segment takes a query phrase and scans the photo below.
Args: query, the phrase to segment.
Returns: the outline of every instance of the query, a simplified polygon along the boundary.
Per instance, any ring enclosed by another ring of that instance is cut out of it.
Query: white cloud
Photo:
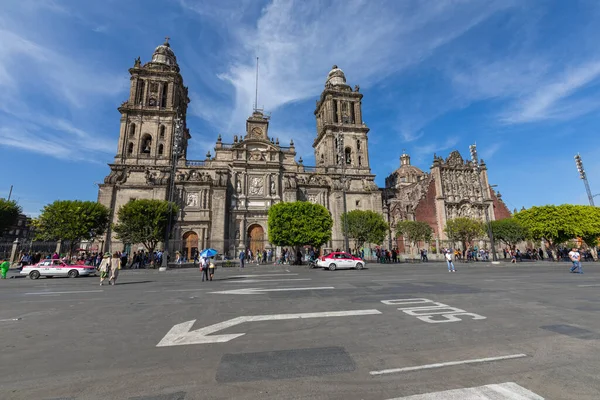
[[[575,103],[568,103],[570,96],[585,87],[597,81],[600,77],[600,61],[591,61],[570,69],[542,85],[530,96],[526,97],[516,105],[513,110],[508,112],[504,119],[508,123],[522,123],[539,121],[547,119],[567,119],[579,116],[594,110],[600,106],[599,101],[594,101],[575,99]]]
[[[366,85],[382,82],[391,74],[426,59],[438,48],[460,36],[499,10],[509,7],[511,2],[447,1],[425,2],[413,1],[378,3],[362,0],[339,2],[315,2],[274,0],[263,9],[262,14],[254,26],[224,18],[227,29],[241,42],[241,47],[226,50],[234,61],[218,77],[231,83],[235,89],[235,104],[225,129],[230,130],[240,126],[250,113],[254,96],[255,72],[255,56],[260,56],[260,74],[259,105],[272,112],[284,104],[312,97],[316,98],[322,89],[331,65],[336,64],[346,72],[349,83]],[[212,10],[201,2],[192,3],[188,0],[181,3],[204,17],[231,12],[227,6]]]
[[[459,141],[457,137],[449,137],[444,142],[434,141],[436,142],[431,142],[425,145],[414,146],[414,151],[417,156],[430,155],[448,150],[453,150]]]

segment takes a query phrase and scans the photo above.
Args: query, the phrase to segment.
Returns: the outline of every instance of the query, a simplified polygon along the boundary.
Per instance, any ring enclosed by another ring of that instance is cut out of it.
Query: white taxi
[[[79,276],[87,276],[96,274],[96,268],[93,266],[73,264],[69,264],[57,259],[45,259],[34,265],[24,266],[19,274],[29,276],[30,279],[37,279],[41,276],[51,277],[58,276],[66,276],[71,278],[75,278]]]

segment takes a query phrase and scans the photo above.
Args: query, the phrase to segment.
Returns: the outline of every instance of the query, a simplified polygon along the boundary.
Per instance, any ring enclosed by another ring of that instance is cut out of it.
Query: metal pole
[[[181,120],[176,121],[176,127],[173,138],[172,157],[172,167],[170,173],[170,177],[167,198],[169,203],[167,227],[165,234],[163,254],[159,271],[166,271],[168,267],[169,243],[169,239],[172,227],[172,212],[173,196],[175,188],[175,177],[179,152],[180,150],[180,141],[182,138],[182,129]]]
[[[346,186],[345,163],[346,163],[345,159],[344,144],[343,135],[343,131],[338,132],[338,151],[340,159],[342,166],[342,176],[341,183],[342,181],[343,202],[344,224],[343,230],[345,251],[350,252],[349,243],[348,232],[347,209]]]
[[[11,184],[9,193],[8,198],[7,200],[10,201],[13,189],[13,184],[12,186]]]
[[[593,198],[594,197],[591,192],[589,184],[586,173],[584,169],[581,157],[578,153],[574,158],[575,158],[577,168],[580,174],[580,179],[582,179],[585,187],[589,202],[591,206],[595,206]]]
[[[492,249],[493,261],[498,261],[493,234],[489,213],[489,207],[485,207],[484,198],[484,191],[483,184],[481,179],[480,166],[477,154],[476,146],[475,144],[470,146],[471,157],[474,164],[475,171],[477,172],[477,178],[480,188],[482,199],[482,205],[484,206],[486,222],[488,232],[488,236],[490,240],[490,244]]]

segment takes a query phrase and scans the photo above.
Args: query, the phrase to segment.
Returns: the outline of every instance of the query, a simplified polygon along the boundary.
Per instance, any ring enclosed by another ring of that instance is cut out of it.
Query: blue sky
[[[12,183],[14,196],[29,215],[36,215],[44,205],[57,199],[97,199],[97,183],[103,180],[116,151],[120,116],[116,108],[129,96],[129,69],[138,55],[144,63],[169,35],[191,98],[188,121],[192,136],[187,158],[202,160],[220,132],[226,142],[244,130],[245,120],[251,111],[254,93],[255,56],[260,56],[259,105],[272,114],[270,134],[286,144],[292,137],[306,165],[314,164],[311,145],[315,135],[314,106],[333,63],[344,69],[349,85],[359,84],[363,95],[363,117],[369,128],[371,166],[379,186],[398,165],[403,148],[412,155],[413,164],[428,171],[434,153],[445,156],[455,149],[468,156],[468,146],[475,141],[488,166],[491,185],[496,183],[510,209],[553,203],[587,203],[584,187],[578,176],[572,156],[580,151],[594,193],[600,193],[598,132],[600,120],[600,2],[590,1],[370,0],[321,1],[197,0],[108,0],[104,1],[50,0],[3,0],[0,6],[0,149],[1,153],[0,196],[6,197]]]

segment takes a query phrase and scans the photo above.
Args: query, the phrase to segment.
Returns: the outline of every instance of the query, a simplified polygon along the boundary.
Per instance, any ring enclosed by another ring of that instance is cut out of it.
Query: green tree
[[[384,240],[389,228],[388,224],[384,220],[382,215],[373,211],[367,210],[354,210],[341,215],[341,223],[343,228],[347,222],[348,237],[355,240],[358,247],[362,247],[366,243],[381,244]]]
[[[483,236],[484,233],[483,224],[479,221],[470,218],[460,217],[459,218],[451,219],[446,222],[445,231],[449,239],[455,242],[461,242],[463,249],[467,249],[467,244],[472,242],[476,238]]]
[[[128,244],[143,244],[151,255],[160,241],[164,241],[169,223],[169,208],[171,205],[171,224],[175,223],[177,214],[179,210],[175,204],[169,205],[169,202],[164,200],[151,200],[142,199],[138,200],[133,200],[123,205],[118,211],[118,223],[112,226],[117,238]]]
[[[402,221],[396,224],[396,234],[399,236],[404,236],[411,246],[416,247],[418,242],[429,242],[432,238],[433,234],[433,230],[430,225],[424,222],[418,221]]]
[[[69,244],[69,252],[72,254],[75,247],[83,240],[92,240],[104,233],[109,223],[109,210],[101,204],[91,201],[67,200],[58,200],[45,206],[40,215],[33,223],[37,240],[61,240]]]
[[[513,250],[517,244],[527,239],[528,235],[527,229],[517,220],[513,218],[508,218],[500,220],[492,221],[491,223],[492,231],[494,238],[503,242]]]
[[[558,245],[576,238],[580,238],[585,241],[588,246],[594,246],[600,236],[600,208],[591,206],[575,205],[564,204],[559,206],[549,205],[537,207],[535,206],[519,212],[515,214],[514,218],[522,224],[528,231],[531,238],[535,240],[545,240],[553,251]]]
[[[15,225],[22,210],[20,206],[13,200],[7,200],[3,198],[0,198],[0,237],[11,227]]]
[[[324,206],[307,202],[299,201],[294,202],[283,202],[275,204],[269,209],[268,216],[268,221],[269,241],[274,244],[280,246],[292,246],[296,247],[304,245],[310,245],[316,247],[320,247],[331,239],[333,221],[329,212]]]

